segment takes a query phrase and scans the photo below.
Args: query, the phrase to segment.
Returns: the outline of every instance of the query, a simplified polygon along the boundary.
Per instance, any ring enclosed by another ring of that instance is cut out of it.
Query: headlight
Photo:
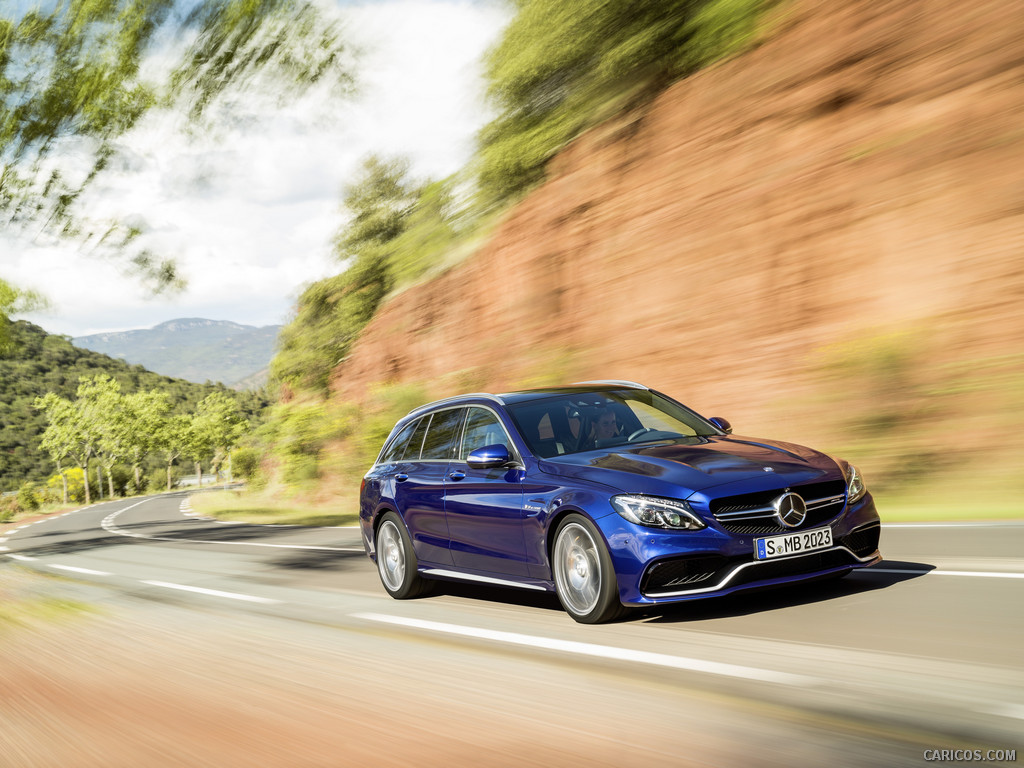
[[[648,527],[682,530],[698,530],[707,526],[696,516],[685,502],[674,500],[634,495],[618,495],[611,498],[611,504],[622,517],[636,524]]]
[[[866,493],[866,487],[862,478],[856,467],[851,464],[843,462],[843,467],[847,485],[848,503],[851,504],[861,499]]]

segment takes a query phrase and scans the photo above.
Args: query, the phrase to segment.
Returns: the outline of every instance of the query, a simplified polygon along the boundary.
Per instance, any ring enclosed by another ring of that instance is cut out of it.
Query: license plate
[[[755,551],[756,559],[763,560],[828,548],[832,546],[832,533],[831,528],[822,528],[802,532],[757,539],[755,541]]]

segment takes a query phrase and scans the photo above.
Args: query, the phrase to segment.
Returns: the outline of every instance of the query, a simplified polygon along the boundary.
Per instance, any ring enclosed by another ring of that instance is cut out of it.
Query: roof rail
[[[487,399],[502,405],[506,403],[496,395],[489,393],[469,393],[441,399],[417,407],[411,410],[407,415],[412,415],[416,413],[424,411],[446,403],[461,400],[468,398],[478,398]]]
[[[618,386],[635,389],[648,390],[649,388],[641,384],[635,382],[623,380],[595,380],[591,381],[575,382],[570,386],[597,385],[603,385]]]

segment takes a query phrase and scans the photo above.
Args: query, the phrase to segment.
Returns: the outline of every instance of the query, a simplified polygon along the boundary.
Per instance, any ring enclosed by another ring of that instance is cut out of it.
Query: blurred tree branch
[[[182,281],[173,261],[136,248],[138,229],[118,223],[89,222],[79,203],[84,191],[111,167],[119,152],[119,140],[155,107],[182,112],[193,125],[209,118],[213,106],[243,92],[274,95],[281,102],[296,98],[318,83],[331,86],[335,94],[350,93],[354,74],[337,23],[310,0],[204,0],[185,12],[176,0],[59,0],[50,12],[34,9],[19,15],[14,9],[0,12],[0,225],[17,237],[53,236],[78,239],[94,253],[117,256],[155,291],[179,288]],[[160,62],[169,55],[174,63],[156,75]],[[0,305],[0,318],[11,311]]]

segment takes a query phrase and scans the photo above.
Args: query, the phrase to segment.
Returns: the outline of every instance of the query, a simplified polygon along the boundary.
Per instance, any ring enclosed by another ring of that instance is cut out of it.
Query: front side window
[[[421,460],[448,460],[453,458],[460,434],[463,421],[467,408],[457,408],[435,412],[428,428],[421,455]]]
[[[664,397],[645,389],[560,394],[540,400],[532,400],[509,406],[509,411],[515,424],[535,455],[546,458],[592,450],[663,440],[675,440],[722,434],[715,427],[701,417]]]
[[[458,455],[461,460],[465,460],[469,453],[479,448],[494,445],[504,445],[511,456],[514,451],[507,435],[497,416],[489,410],[484,408],[474,407],[469,409],[461,449]]]

